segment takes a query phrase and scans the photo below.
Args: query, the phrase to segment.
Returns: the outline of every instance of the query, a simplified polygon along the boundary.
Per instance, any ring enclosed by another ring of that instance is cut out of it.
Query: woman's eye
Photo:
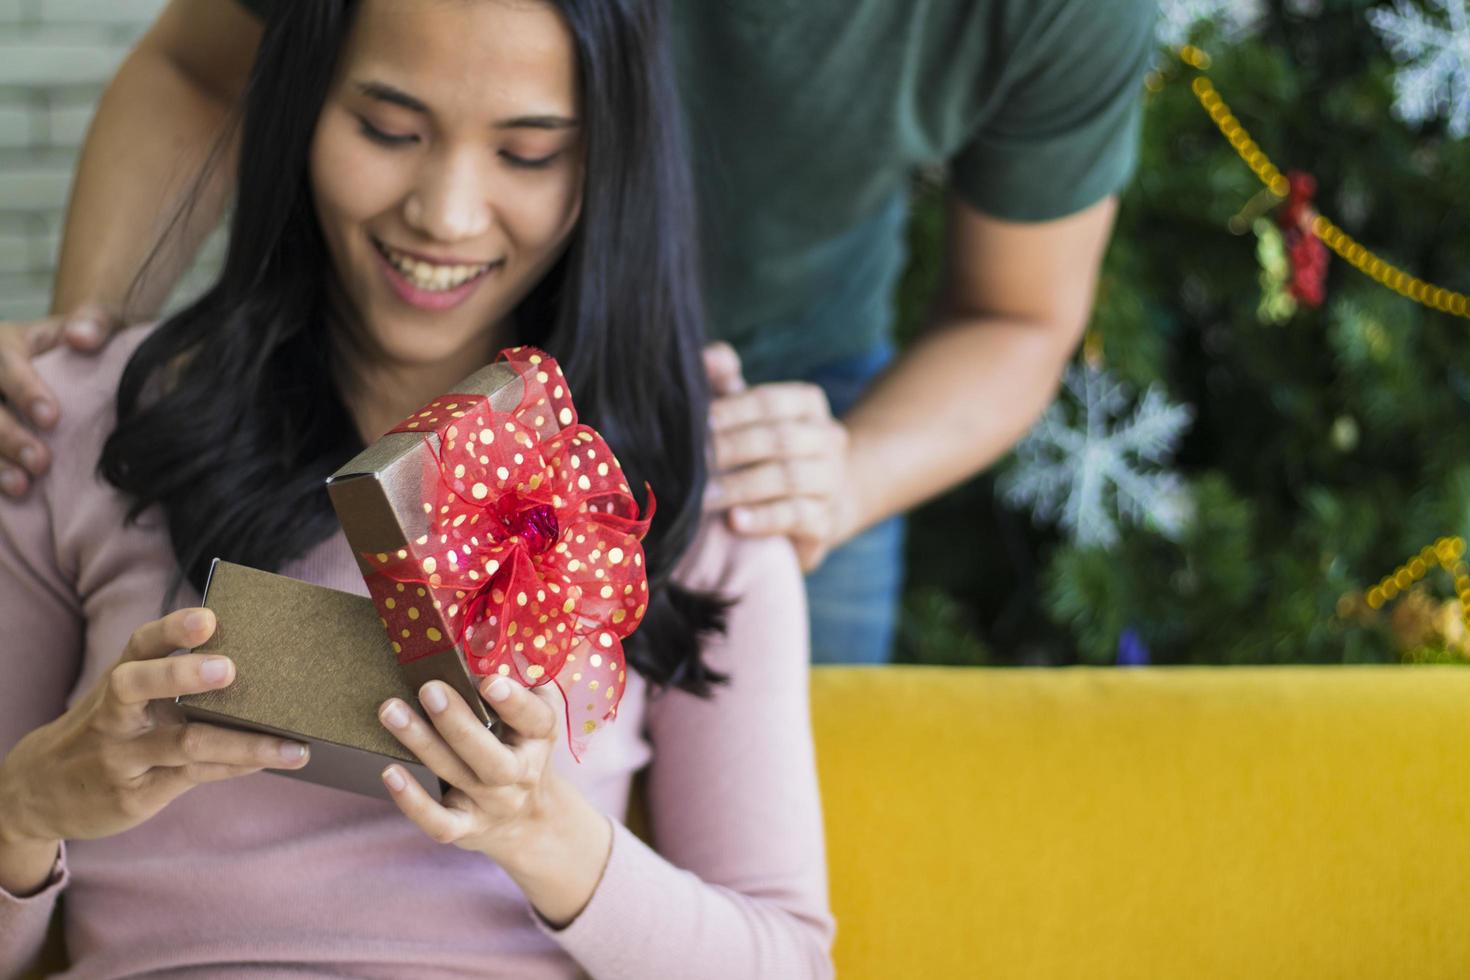
[[[419,138],[414,134],[400,135],[387,133],[377,128],[364,117],[358,117],[362,133],[368,138],[373,141],[386,146],[401,146],[417,142]]]
[[[514,167],[526,169],[539,169],[548,167],[561,156],[561,150],[546,156],[530,158],[517,155],[508,151],[501,151],[501,157]]]

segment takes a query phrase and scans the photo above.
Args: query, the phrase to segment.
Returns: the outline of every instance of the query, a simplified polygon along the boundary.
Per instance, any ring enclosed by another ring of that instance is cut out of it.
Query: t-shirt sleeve
[[[832,976],[830,950],[834,929],[827,898],[825,852],[808,702],[808,630],[802,578],[791,546],[784,539],[736,540],[719,529],[725,570],[715,582],[698,583],[738,602],[729,612],[726,635],[706,644],[706,661],[731,679],[710,700],[671,690],[650,703],[647,722],[655,753],[646,789],[656,853],[618,824],[609,863],[596,893],[576,920],[552,936],[597,980],[656,980],[698,976],[715,980],[758,977],[823,978]]]
[[[1044,221],[1071,215],[1123,189],[1136,167],[1142,108],[1143,79],[1155,53],[1154,28],[1156,9],[1153,0],[1024,0],[1025,15],[1005,39],[1009,53],[995,110],[987,114],[968,143],[950,163],[951,183],[961,198],[984,213],[1007,221]]]

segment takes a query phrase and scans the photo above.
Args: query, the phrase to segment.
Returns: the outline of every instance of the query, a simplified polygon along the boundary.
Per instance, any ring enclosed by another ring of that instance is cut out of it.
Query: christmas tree
[[[1008,461],[919,511],[911,522],[909,580],[899,658],[929,662],[1017,664],[1376,662],[1464,660],[1470,653],[1452,577],[1434,564],[1388,601],[1366,602],[1367,591],[1427,545],[1470,532],[1470,320],[1408,298],[1394,268],[1451,291],[1470,292],[1470,31],[1465,0],[1275,0],[1259,3],[1164,0],[1158,65],[1148,81],[1139,170],[1123,200],[1087,343],[1056,406]],[[922,182],[910,231],[913,260],[899,300],[904,333],[911,336],[937,277],[942,186]],[[1202,77],[1282,177],[1269,192],[1201,103]],[[1313,229],[1318,211],[1380,261],[1377,280],[1329,252]],[[1174,51],[1190,42],[1207,54],[1189,63]]]

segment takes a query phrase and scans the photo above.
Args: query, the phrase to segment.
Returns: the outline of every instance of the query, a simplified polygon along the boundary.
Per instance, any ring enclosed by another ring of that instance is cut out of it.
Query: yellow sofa
[[[827,822],[833,905],[839,922],[838,975],[848,980],[888,978],[1161,978],[1237,980],[1470,977],[1470,670],[1452,667],[1278,667],[1027,670],[902,668],[818,670],[813,694]]]
[[[839,976],[848,980],[947,980],[951,978],[1251,978],[1470,978],[1470,670],[1448,667],[1331,667],[1014,670],[886,667],[815,669],[813,703],[827,824]]]

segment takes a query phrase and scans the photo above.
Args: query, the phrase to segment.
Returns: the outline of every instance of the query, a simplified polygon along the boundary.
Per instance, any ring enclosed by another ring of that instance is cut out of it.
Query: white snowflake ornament
[[[1144,521],[1168,537],[1177,537],[1193,517],[1179,476],[1163,469],[1194,414],[1189,407],[1170,403],[1159,385],[1149,386],[1129,418],[1123,418],[1131,400],[1128,388],[1102,369],[1084,365],[1067,370],[1063,388],[1077,408],[1070,414],[1064,404],[1065,396],[1051,405],[1033,430],[1016,447],[1017,464],[1002,482],[1002,493],[1011,505],[1030,507],[1037,521],[1059,521],[1071,540],[1080,545],[1110,547],[1119,540],[1118,521]]]
[[[1195,26],[1205,22],[1215,22],[1224,40],[1233,41],[1248,33],[1261,18],[1261,0],[1160,0],[1156,34],[1160,44],[1172,50],[1188,43]]]
[[[1368,12],[1367,18],[1401,66],[1395,76],[1395,112],[1401,120],[1415,125],[1444,115],[1451,137],[1461,138],[1470,132],[1470,13],[1467,9],[1467,0],[1426,0],[1426,5],[1437,9],[1444,17],[1431,17],[1419,6],[1404,0],[1396,0],[1391,7],[1381,7]]]

